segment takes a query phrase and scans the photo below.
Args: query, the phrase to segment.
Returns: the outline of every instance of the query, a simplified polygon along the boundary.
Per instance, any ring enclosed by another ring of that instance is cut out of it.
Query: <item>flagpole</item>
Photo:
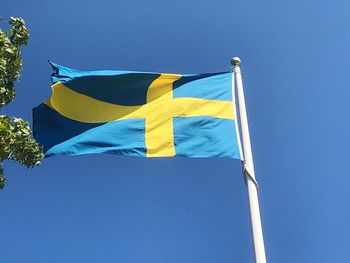
[[[255,256],[255,263],[266,263],[266,259],[263,236],[260,213],[259,207],[258,194],[258,185],[255,176],[249,131],[246,109],[242,79],[240,67],[241,61],[237,56],[231,59],[231,64],[233,68],[234,75],[234,79],[232,80],[233,90],[235,81],[237,85],[237,93],[239,108],[239,114],[242,134],[243,146],[243,173],[245,181],[247,186],[250,211],[251,222],[253,241]]]

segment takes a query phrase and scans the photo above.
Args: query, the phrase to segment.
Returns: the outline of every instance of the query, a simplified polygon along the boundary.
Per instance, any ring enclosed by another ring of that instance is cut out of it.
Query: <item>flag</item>
[[[54,72],[51,77],[52,85],[52,96],[43,103],[33,109],[33,125],[34,137],[44,148],[45,156],[62,155],[75,155],[97,153],[104,153],[122,155],[152,157],[168,157],[173,156],[196,157],[226,157],[241,159],[240,146],[235,112],[234,97],[232,93],[232,73],[228,72],[205,74],[172,74],[126,71],[101,70],[95,71],[81,71],[58,65],[50,62]]]

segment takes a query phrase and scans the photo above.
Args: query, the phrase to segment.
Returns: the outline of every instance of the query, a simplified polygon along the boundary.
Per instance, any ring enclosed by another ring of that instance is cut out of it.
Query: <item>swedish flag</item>
[[[34,135],[38,142],[43,145],[46,157],[57,155],[73,155],[99,153],[152,157],[182,156],[189,157],[210,157],[214,156],[240,159],[241,157],[232,92],[232,72],[194,75],[165,74],[129,71],[112,71],[108,70],[92,71],[80,71],[58,65],[51,62],[54,72],[52,76],[52,95],[48,100],[33,109],[33,123]]]

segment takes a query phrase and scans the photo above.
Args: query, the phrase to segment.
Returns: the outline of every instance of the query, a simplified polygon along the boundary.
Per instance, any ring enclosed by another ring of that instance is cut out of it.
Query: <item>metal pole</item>
[[[240,121],[242,133],[244,162],[243,160],[243,171],[248,191],[248,195],[251,221],[255,259],[256,263],[266,263],[266,259],[263,236],[260,213],[259,207],[258,194],[258,185],[255,179],[254,166],[253,161],[247,117],[244,94],[243,85],[240,67],[241,61],[238,57],[234,57],[231,61],[235,78],[235,82],[233,79],[233,83],[236,82],[237,86],[237,90],[239,109]]]

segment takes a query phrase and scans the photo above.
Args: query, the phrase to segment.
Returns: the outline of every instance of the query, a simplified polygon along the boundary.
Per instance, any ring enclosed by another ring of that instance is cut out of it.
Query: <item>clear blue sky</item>
[[[31,32],[29,45],[23,49],[24,66],[15,101],[5,109],[6,113],[31,120],[31,109],[50,96],[50,68],[47,59],[78,69],[119,69],[187,73],[215,72],[229,70],[231,56],[237,55],[242,58],[242,66],[257,178],[261,186],[260,201],[268,261],[288,263],[303,262],[309,263],[350,262],[350,179],[348,166],[350,154],[348,104],[350,93],[350,4],[349,0],[241,1],[164,1],[159,0],[139,1],[67,1],[8,1],[1,3],[0,16],[7,18],[12,15],[24,17]],[[8,178],[7,187],[0,194],[0,255],[2,263],[16,263],[29,262],[41,263],[84,262],[172,263],[253,262],[253,256],[247,198],[239,161],[227,159],[147,159],[106,155],[92,155],[73,157],[53,157],[45,160],[40,168],[29,170],[7,162],[5,167]]]

